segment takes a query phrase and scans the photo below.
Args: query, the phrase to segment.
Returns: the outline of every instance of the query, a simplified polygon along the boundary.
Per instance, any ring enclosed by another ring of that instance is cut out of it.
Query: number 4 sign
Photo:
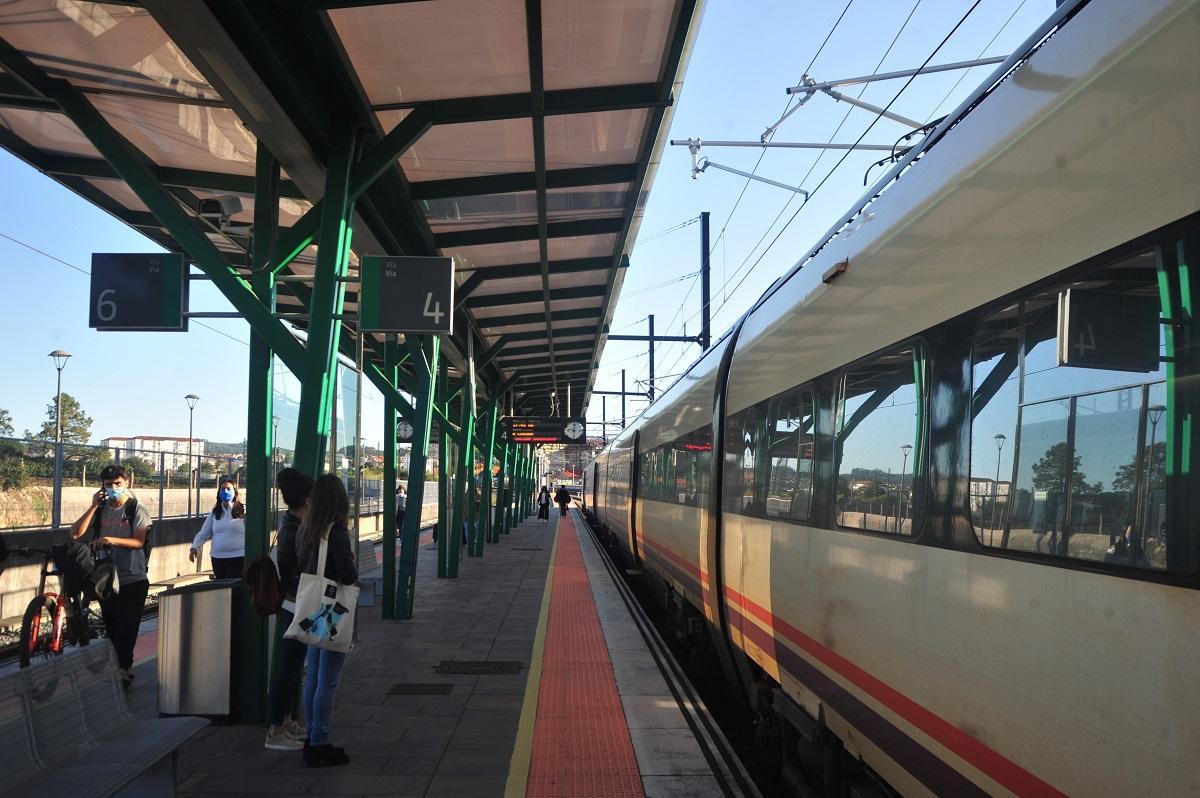
[[[369,256],[363,258],[360,265],[360,329],[366,332],[449,334],[452,329],[454,301],[454,260],[446,257],[391,257]]]

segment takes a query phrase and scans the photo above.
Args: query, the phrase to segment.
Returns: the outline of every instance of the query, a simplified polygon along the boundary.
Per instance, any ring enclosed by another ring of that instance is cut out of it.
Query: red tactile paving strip
[[[138,663],[157,654],[157,640],[158,636],[157,629],[140,634],[134,648],[133,657],[134,663]]]
[[[526,794],[529,798],[556,797],[612,796],[644,798],[640,774],[573,522],[569,517],[560,520],[531,759]]]

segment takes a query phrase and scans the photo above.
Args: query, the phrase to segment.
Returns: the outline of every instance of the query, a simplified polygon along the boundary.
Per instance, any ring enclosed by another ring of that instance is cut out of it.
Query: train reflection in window
[[[1181,545],[1172,559],[1167,508],[1167,452],[1174,444],[1188,448],[1186,424],[1171,423],[1172,386],[1190,374],[1168,375],[1168,337],[1157,313],[1144,311],[1151,302],[1161,302],[1161,317],[1171,318],[1172,294],[1180,284],[1170,263],[1165,266],[1154,248],[1148,248],[1060,284],[1047,287],[983,320],[975,340],[970,510],[977,537],[986,546],[1141,568],[1187,570],[1192,547]],[[1132,312],[1092,319],[1080,341],[1058,339],[1069,292],[1088,298],[1123,296]],[[1077,345],[1116,349],[1098,352],[1085,349],[1079,363],[1103,363],[1092,367],[1061,365],[1064,349]],[[1132,350],[1129,341],[1159,341],[1159,363]]]
[[[922,376],[924,359],[921,347],[912,345],[886,353],[843,374],[837,412],[837,522],[840,526],[901,535],[913,535],[914,519],[920,510],[914,476],[921,473],[924,380]]]
[[[767,439],[765,510],[767,517],[805,521],[810,517],[813,491],[814,404],[812,394],[806,390],[796,390],[770,400]]]

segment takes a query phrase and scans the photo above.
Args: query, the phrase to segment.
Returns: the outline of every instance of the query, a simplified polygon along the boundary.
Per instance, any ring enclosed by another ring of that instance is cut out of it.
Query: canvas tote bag
[[[343,585],[324,576],[327,556],[330,529],[327,528],[320,544],[317,569],[315,575],[305,572],[301,574],[296,597],[296,606],[293,622],[283,636],[307,644],[334,651],[346,652],[350,650],[353,637],[354,621],[360,588],[355,585]]]

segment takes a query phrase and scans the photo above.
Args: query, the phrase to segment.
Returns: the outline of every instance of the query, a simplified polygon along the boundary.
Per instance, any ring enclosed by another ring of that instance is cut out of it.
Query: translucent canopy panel
[[[426,100],[526,92],[530,90],[524,2],[520,0],[440,0],[333,10],[329,15],[371,104],[380,105]]]
[[[434,232],[531,224],[536,224],[538,220],[536,191],[519,192],[421,201],[420,205],[428,220],[431,228]]]
[[[547,190],[547,205],[548,221],[553,222],[617,217],[622,214],[630,186],[629,182],[620,184],[554,189]]]
[[[11,0],[0,5],[0,28],[5,39],[53,77],[65,78],[79,88],[132,92],[176,99],[220,101],[218,94],[147,12],[130,4],[107,4],[65,0]]]
[[[122,181],[116,180],[103,180],[94,179],[85,181],[112,199],[126,209],[147,212],[149,210],[128,185]]]
[[[551,238],[548,242],[549,260],[562,260],[579,258],[611,256],[615,247],[617,238],[616,234],[607,234],[603,235]]]
[[[478,318],[479,324],[484,332],[490,335],[494,335],[537,331],[546,329],[544,322],[537,322],[526,324],[513,325],[504,323],[507,315],[493,318]]]
[[[567,299],[555,300],[552,293],[552,300],[550,304],[552,313],[565,310],[574,310],[586,308],[599,308],[603,301],[603,297],[594,297],[575,299]]]
[[[546,90],[651,82],[658,79],[677,0],[550,0],[542,4],[544,51],[544,80]]]
[[[99,157],[99,153],[74,124],[62,114],[20,109],[0,109],[0,125],[8,130],[27,143],[32,144],[42,151],[51,153],[92,157]]]
[[[525,118],[433,126],[400,160],[408,179],[413,182],[427,180],[534,171],[534,153],[531,121]]]
[[[538,241],[534,240],[494,244],[454,247],[443,249],[443,255],[455,257],[458,270],[469,270],[501,265],[537,262],[540,257]]]
[[[113,96],[93,96],[91,101],[110,123],[137,148],[155,163],[162,166],[253,176],[257,141],[231,109],[178,104]]]
[[[634,163],[638,156],[649,111],[642,109],[548,116],[545,123],[547,169],[578,166]]]

